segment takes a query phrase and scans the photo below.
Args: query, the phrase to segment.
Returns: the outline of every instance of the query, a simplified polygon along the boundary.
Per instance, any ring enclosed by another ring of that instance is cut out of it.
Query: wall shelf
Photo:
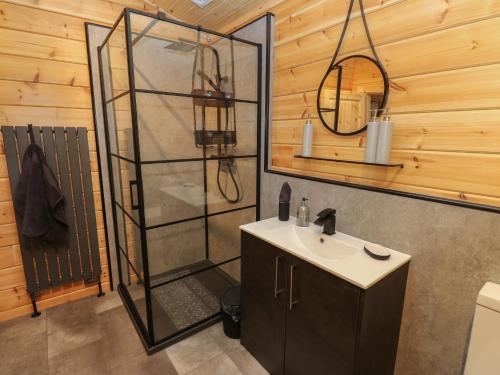
[[[371,163],[367,162],[350,160],[338,159],[329,158],[317,157],[308,157],[300,155],[296,155],[293,157],[298,158],[312,160],[326,161],[335,162],[345,163],[356,164],[368,165],[382,167],[395,167],[404,168],[404,163],[390,164]]]

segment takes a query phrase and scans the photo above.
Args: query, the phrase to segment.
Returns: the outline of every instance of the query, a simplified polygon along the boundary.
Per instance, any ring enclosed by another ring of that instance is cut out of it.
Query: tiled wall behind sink
[[[461,372],[478,291],[486,281],[500,282],[500,215],[481,211],[328,184],[264,173],[261,205],[263,218],[277,216],[278,195],[283,182],[288,181],[292,188],[291,214],[295,211],[300,198],[304,196],[310,199],[312,220],[321,209],[328,207],[337,208],[337,229],[342,232],[404,252],[412,256],[396,367],[396,375],[419,375],[426,374],[455,375]]]

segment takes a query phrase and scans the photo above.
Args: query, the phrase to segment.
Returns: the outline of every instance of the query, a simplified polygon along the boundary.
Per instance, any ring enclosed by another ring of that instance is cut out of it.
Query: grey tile
[[[0,323],[0,343],[15,337],[22,336],[27,337],[41,333],[45,333],[47,329],[47,325],[46,314],[42,313],[39,317],[35,318],[31,318],[31,316],[25,316],[15,319]]]
[[[122,375],[128,375],[126,374],[135,375],[178,375],[174,367],[165,352],[161,351],[149,357],[146,353],[142,355],[135,357],[131,360],[126,362],[121,365],[116,367],[111,370],[111,374]]]
[[[127,362],[132,360],[136,357],[143,355],[145,351],[144,347],[124,306],[101,313],[97,315],[99,326],[103,336],[107,360],[111,369],[122,365]]]
[[[105,374],[109,372],[109,367],[107,363],[107,359],[105,353],[105,346],[103,339],[84,345],[72,350],[64,352],[49,359],[49,367],[51,375],[66,375],[64,374],[82,375]]]
[[[229,338],[223,333],[222,323],[214,325],[207,329],[208,332],[237,366],[244,375],[267,375],[268,373],[252,355],[241,345],[240,340]]]
[[[185,374],[213,358],[223,353],[223,351],[212,337],[205,331],[198,333],[175,344],[165,350],[177,371],[181,375]]]
[[[25,375],[31,374],[42,375],[49,374],[47,347],[47,334],[44,332],[28,336],[29,337],[22,336],[12,337],[8,339],[0,341],[0,373],[5,374]]]
[[[204,363],[192,371],[187,374],[189,375],[243,375],[233,361],[229,357],[227,354],[224,353],[219,355]]]
[[[92,298],[94,308],[94,312],[97,314],[110,310],[117,307],[122,306],[121,296],[115,291],[107,292],[104,296],[97,298]]]
[[[48,354],[50,358],[65,352],[99,340],[102,336],[93,307],[91,299],[87,298],[69,303],[47,310]]]

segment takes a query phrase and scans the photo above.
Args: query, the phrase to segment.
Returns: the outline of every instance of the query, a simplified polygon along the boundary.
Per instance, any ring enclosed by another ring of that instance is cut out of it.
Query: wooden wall
[[[272,126],[272,169],[286,172],[440,197],[500,207],[500,49],[497,44],[500,33],[500,0],[364,0],[368,22],[379,55],[390,77],[389,105],[395,125],[391,162],[406,164],[404,169],[375,167],[297,159],[292,156],[300,153],[302,128],[306,113],[312,113],[314,126],[313,155],[346,159],[362,160],[366,133],[348,137],[335,135],[325,129],[318,118],[316,107],[316,91],[333,55],[347,11],[348,0],[291,0],[270,9],[277,15]],[[354,53],[369,53],[357,4],[340,57]]]
[[[84,21],[90,21],[111,25],[125,6],[146,10],[141,0],[89,0],[83,1],[61,0],[14,0],[0,2],[0,124],[23,125],[27,124],[59,126],[86,126],[89,130],[89,136],[94,194],[104,289],[109,290],[108,272],[97,162],[87,61]],[[8,319],[31,312],[30,300],[26,290],[7,171],[2,139],[0,137],[0,321]],[[38,306],[42,309],[89,295],[97,294],[97,286],[85,287],[81,282],[43,292]]]

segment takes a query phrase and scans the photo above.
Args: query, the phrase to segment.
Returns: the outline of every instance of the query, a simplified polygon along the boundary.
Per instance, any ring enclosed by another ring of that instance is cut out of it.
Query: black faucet
[[[331,208],[326,208],[317,214],[318,218],[314,221],[314,224],[321,226],[323,226],[323,233],[328,235],[332,235],[336,233],[335,229],[336,223],[336,210]]]

